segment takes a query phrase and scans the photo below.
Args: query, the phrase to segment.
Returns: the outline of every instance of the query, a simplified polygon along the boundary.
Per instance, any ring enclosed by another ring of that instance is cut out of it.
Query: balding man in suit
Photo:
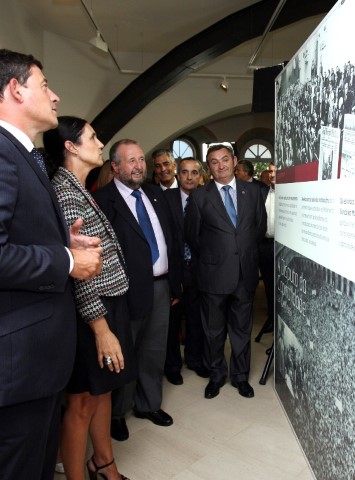
[[[237,160],[231,147],[219,143],[209,148],[207,154],[207,163],[213,179],[210,183],[191,192],[190,199],[185,218],[185,236],[186,240],[197,256],[197,280],[201,295],[201,304],[202,320],[207,340],[208,352],[206,367],[210,368],[210,380],[205,390],[205,398],[211,399],[217,396],[228,375],[228,368],[224,353],[225,341],[228,332],[231,346],[230,375],[232,385],[238,389],[240,395],[249,398],[254,396],[254,392],[248,381],[250,365],[250,339],[252,327],[252,307],[254,294],[258,281],[258,242],[263,238],[266,228],[266,214],[260,188],[255,184],[235,179],[234,172]]]
[[[162,385],[168,330],[170,305],[178,302],[181,295],[178,266],[176,264],[177,255],[168,208],[163,192],[160,188],[144,183],[147,171],[144,152],[136,140],[124,139],[115,143],[110,150],[110,159],[114,174],[114,178],[108,185],[94,192],[93,196],[110,221],[118,238],[124,254],[129,278],[128,302],[136,355],[138,376],[134,393],[128,388],[123,391],[113,392],[113,404],[111,430],[111,435],[115,438],[122,440],[128,437],[128,432],[124,419],[124,413],[130,408],[134,395],[134,414],[139,418],[145,418],[160,426],[171,426],[174,420],[161,408],[162,400]],[[143,221],[140,213],[144,206],[147,218]]]

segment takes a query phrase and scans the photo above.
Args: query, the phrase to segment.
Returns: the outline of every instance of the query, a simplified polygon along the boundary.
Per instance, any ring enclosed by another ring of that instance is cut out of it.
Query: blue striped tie
[[[151,250],[152,260],[152,265],[156,262],[159,257],[159,252],[157,243],[153,228],[147,211],[142,199],[142,194],[139,190],[135,190],[130,194],[136,198],[136,210],[139,224],[149,244]]]
[[[184,244],[184,260],[187,261],[191,259],[191,250],[189,246],[185,241]],[[185,217],[187,207],[189,202],[189,197],[187,197],[184,209],[184,215]]]
[[[231,196],[230,189],[233,188],[229,185],[227,185],[222,187],[225,193],[225,207],[230,218],[234,226],[235,228],[237,224],[237,216],[235,207]]]

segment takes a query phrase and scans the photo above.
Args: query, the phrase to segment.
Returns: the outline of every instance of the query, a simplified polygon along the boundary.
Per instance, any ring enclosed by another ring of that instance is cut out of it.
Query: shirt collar
[[[235,189],[236,191],[236,180],[234,176],[231,181],[227,184],[226,185],[230,185],[234,191]],[[225,186],[224,184],[218,183],[216,180],[215,183],[217,187],[219,192],[221,189],[221,188]]]
[[[115,177],[114,178],[114,182],[117,188],[121,194],[124,199],[128,198],[132,193],[133,191],[134,190],[124,184],[119,180]],[[144,193],[142,189],[141,188],[137,189],[140,190],[144,196]]]
[[[173,184],[169,187],[170,188],[166,187],[160,183],[160,188],[164,191],[168,189],[177,188],[178,188],[178,183],[176,177],[175,178]]]
[[[16,127],[9,123],[3,120],[0,120],[0,125],[10,133],[29,151],[27,152],[31,152],[34,147],[33,143],[32,142],[28,136],[22,131]]]

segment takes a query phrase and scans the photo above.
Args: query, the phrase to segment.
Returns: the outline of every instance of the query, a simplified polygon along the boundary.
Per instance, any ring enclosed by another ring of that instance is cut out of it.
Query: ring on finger
[[[110,356],[106,356],[108,357],[104,357],[104,364],[107,366],[111,364],[112,362],[112,357]]]

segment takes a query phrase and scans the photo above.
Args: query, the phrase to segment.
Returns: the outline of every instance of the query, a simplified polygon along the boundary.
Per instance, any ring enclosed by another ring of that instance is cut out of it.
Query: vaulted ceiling
[[[106,142],[135,115],[150,102],[174,84],[191,75],[222,75],[212,70],[216,59],[228,53],[236,58],[235,66],[231,67],[231,71],[223,73],[235,77],[252,74],[249,63],[255,53],[254,65],[266,66],[276,60],[288,60],[299,48],[307,36],[319,22],[320,17],[328,12],[336,2],[331,0],[263,0],[258,2],[251,0],[50,0],[19,0],[22,7],[30,13],[37,12],[36,19],[44,29],[65,37],[84,42],[94,37],[98,29],[102,39],[107,43],[113,66],[121,75],[134,73],[133,79],[92,122],[102,141]],[[92,51],[93,59],[98,53],[94,47]],[[266,29],[271,31],[266,35]]]

